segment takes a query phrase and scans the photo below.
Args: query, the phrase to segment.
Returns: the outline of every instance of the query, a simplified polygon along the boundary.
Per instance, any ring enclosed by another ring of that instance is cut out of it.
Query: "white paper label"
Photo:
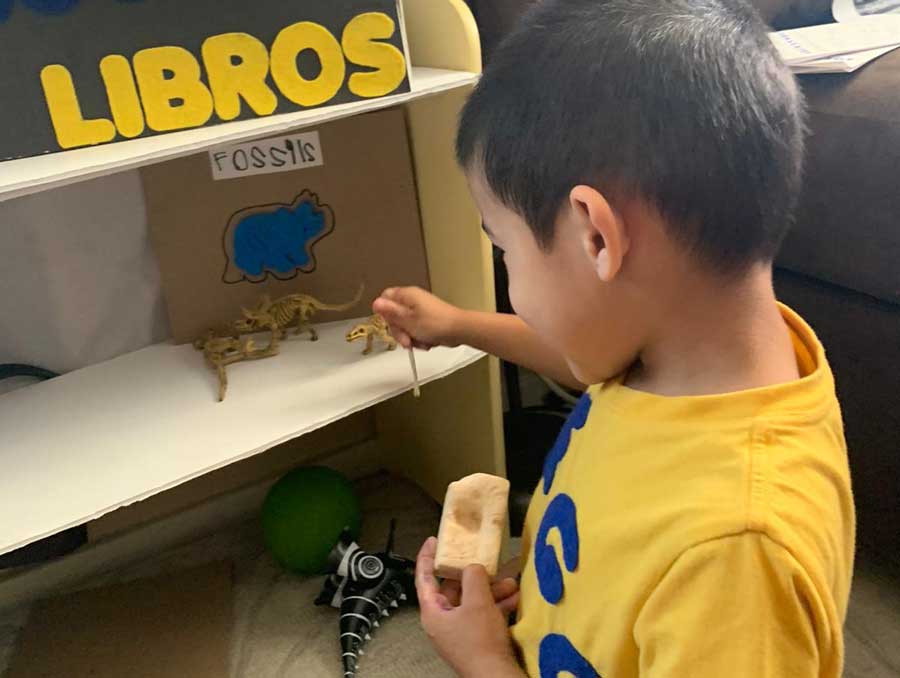
[[[212,173],[214,180],[230,179],[261,174],[284,172],[323,165],[324,161],[318,131],[313,131],[288,135],[282,137],[266,139],[213,149],[209,151]]]

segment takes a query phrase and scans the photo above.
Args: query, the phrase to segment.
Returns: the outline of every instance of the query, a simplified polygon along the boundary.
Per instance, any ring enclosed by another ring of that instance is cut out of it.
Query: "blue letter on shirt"
[[[563,577],[555,549],[546,542],[550,530],[555,527],[559,529],[562,541],[563,557],[567,571],[573,572],[578,565],[579,553],[579,539],[576,516],[576,507],[570,496],[561,494],[554,498],[548,507],[542,519],[535,543],[535,567],[540,591],[545,600],[552,604],[557,604],[562,598],[564,591]]]
[[[542,639],[539,649],[539,669],[541,678],[558,678],[559,672],[567,672],[578,678],[600,678],[599,674],[583,656],[579,653],[565,636],[558,634],[549,634]]]
[[[545,459],[543,470],[544,488],[544,494],[549,493],[557,467],[568,450],[573,430],[581,429],[586,423],[592,402],[589,394],[585,393],[578,402],[562,428],[552,448]]]

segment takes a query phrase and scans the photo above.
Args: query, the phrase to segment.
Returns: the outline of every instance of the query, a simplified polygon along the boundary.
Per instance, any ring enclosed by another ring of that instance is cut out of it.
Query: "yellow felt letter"
[[[54,64],[43,67],[40,77],[48,109],[60,148],[67,149],[98,144],[114,140],[117,130],[111,121],[103,118],[88,120],[84,120],[70,72],[62,65]]]
[[[201,81],[200,65],[192,54],[184,48],[172,46],[164,46],[137,51],[133,58],[134,69],[149,127],[160,132],[200,126],[208,121],[213,111],[212,95]]]
[[[383,13],[372,12],[358,15],[347,24],[342,35],[342,46],[347,59],[357,65],[370,67],[376,70],[368,72],[355,73],[350,76],[348,86],[351,92],[362,97],[376,97],[390,94],[401,84],[406,74],[406,65],[404,53],[391,44],[377,41],[389,38],[394,34],[395,24],[392,18]]]
[[[106,90],[113,121],[120,134],[130,139],[139,136],[145,129],[144,117],[130,63],[127,58],[121,55],[108,55],[101,60],[100,69]]]
[[[311,22],[299,22],[283,29],[276,38],[271,49],[271,73],[276,84],[285,97],[300,105],[309,107],[323,104],[335,96],[344,82],[346,67],[341,47],[334,36],[324,26]],[[321,71],[315,79],[309,80],[302,77],[297,68],[297,58],[300,53],[308,49],[315,51],[321,64]]]
[[[269,56],[267,48],[260,40],[246,33],[228,33],[210,37],[203,43],[202,54],[217,115],[223,120],[232,120],[241,113],[241,96],[257,115],[270,115],[276,110],[278,99],[266,83],[269,66]],[[233,63],[234,58],[240,59],[238,64]]]

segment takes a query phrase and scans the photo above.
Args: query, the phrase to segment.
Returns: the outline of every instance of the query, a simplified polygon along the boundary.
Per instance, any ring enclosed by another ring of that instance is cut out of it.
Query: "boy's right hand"
[[[415,348],[427,350],[436,346],[456,347],[463,342],[460,335],[464,312],[459,308],[443,301],[426,290],[416,287],[397,287],[387,289],[373,303],[373,311],[384,317],[394,338],[405,348]]]

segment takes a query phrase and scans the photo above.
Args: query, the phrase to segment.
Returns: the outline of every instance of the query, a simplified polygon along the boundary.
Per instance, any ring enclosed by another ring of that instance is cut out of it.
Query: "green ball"
[[[290,472],[278,481],[269,492],[263,505],[262,520],[266,547],[276,560],[288,570],[307,576],[323,573],[328,554],[338,541],[341,533],[346,528],[350,529],[354,539],[358,539],[361,522],[361,513],[359,501],[349,481],[339,473],[326,467],[303,467]]]

